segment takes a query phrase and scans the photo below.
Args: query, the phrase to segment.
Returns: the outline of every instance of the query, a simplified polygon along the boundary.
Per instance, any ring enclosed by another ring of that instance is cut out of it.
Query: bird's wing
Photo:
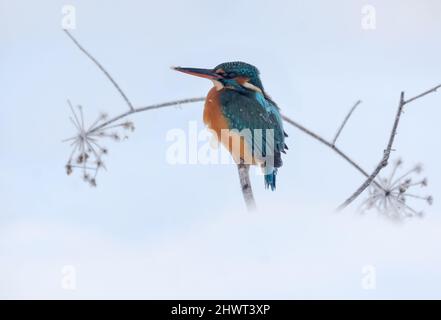
[[[264,157],[274,157],[274,167],[280,167],[282,164],[280,153],[285,151],[286,147],[284,140],[285,136],[281,117],[278,108],[272,101],[267,99],[260,93],[243,94],[234,90],[225,90],[221,93],[220,100],[223,114],[228,122],[231,129],[235,129],[240,132],[245,129],[250,129],[251,135],[243,135],[248,146],[252,147],[252,151],[256,156],[256,151]],[[253,131],[256,129],[262,129],[262,139],[254,138],[258,131]],[[266,131],[271,128],[273,131]],[[272,133],[274,138],[270,137]]]

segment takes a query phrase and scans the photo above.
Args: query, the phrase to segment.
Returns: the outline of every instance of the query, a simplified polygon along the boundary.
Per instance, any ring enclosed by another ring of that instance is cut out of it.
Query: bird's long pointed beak
[[[181,67],[172,67],[172,69],[177,71],[196,76],[213,80],[220,79],[223,77],[221,76],[210,69],[195,68]]]

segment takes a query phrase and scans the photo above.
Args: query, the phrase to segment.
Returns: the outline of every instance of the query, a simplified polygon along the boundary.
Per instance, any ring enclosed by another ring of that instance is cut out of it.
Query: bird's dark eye
[[[237,77],[237,73],[235,72],[230,72],[227,74],[227,78],[232,79]]]

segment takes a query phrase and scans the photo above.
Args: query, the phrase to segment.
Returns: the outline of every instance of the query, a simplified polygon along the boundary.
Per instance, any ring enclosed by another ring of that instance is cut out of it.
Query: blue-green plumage
[[[275,103],[267,96],[259,77],[259,72],[254,66],[241,62],[236,62],[232,63],[225,63],[216,67],[215,70],[223,70],[226,75],[231,74],[224,79],[219,80],[223,85],[225,89],[221,90],[220,97],[221,109],[225,118],[229,122],[230,129],[234,129],[240,132],[244,131],[243,135],[254,156],[260,159],[264,162],[265,186],[274,190],[276,185],[276,180],[277,168],[282,166],[281,152],[285,152],[286,147],[284,139],[286,135],[283,130],[283,125],[279,109]],[[254,86],[259,89],[248,88],[236,80],[238,77],[245,77]]]
[[[222,120],[221,123],[225,123],[230,130],[236,130],[243,139],[253,158],[253,162],[262,166],[265,175],[264,180],[266,188],[275,189],[277,169],[282,166],[281,153],[288,149],[284,141],[287,136],[283,129],[283,124],[279,109],[266,93],[261,82],[258,69],[252,65],[242,62],[227,62],[219,65],[212,69],[186,68],[176,67],[175,70],[213,80],[217,91],[216,98],[216,108],[220,109],[219,116],[212,121]]]

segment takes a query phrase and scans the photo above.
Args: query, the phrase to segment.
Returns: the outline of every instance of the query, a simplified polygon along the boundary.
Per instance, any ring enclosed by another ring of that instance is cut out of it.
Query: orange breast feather
[[[246,143],[243,138],[236,133],[229,132],[229,125],[222,112],[220,100],[220,92],[214,86],[209,92],[206,98],[203,116],[203,120],[209,129],[213,130],[216,135],[217,140],[220,141],[231,154],[236,163],[239,163],[242,159],[248,164],[256,164],[256,162],[253,158],[249,148],[245,145]]]

